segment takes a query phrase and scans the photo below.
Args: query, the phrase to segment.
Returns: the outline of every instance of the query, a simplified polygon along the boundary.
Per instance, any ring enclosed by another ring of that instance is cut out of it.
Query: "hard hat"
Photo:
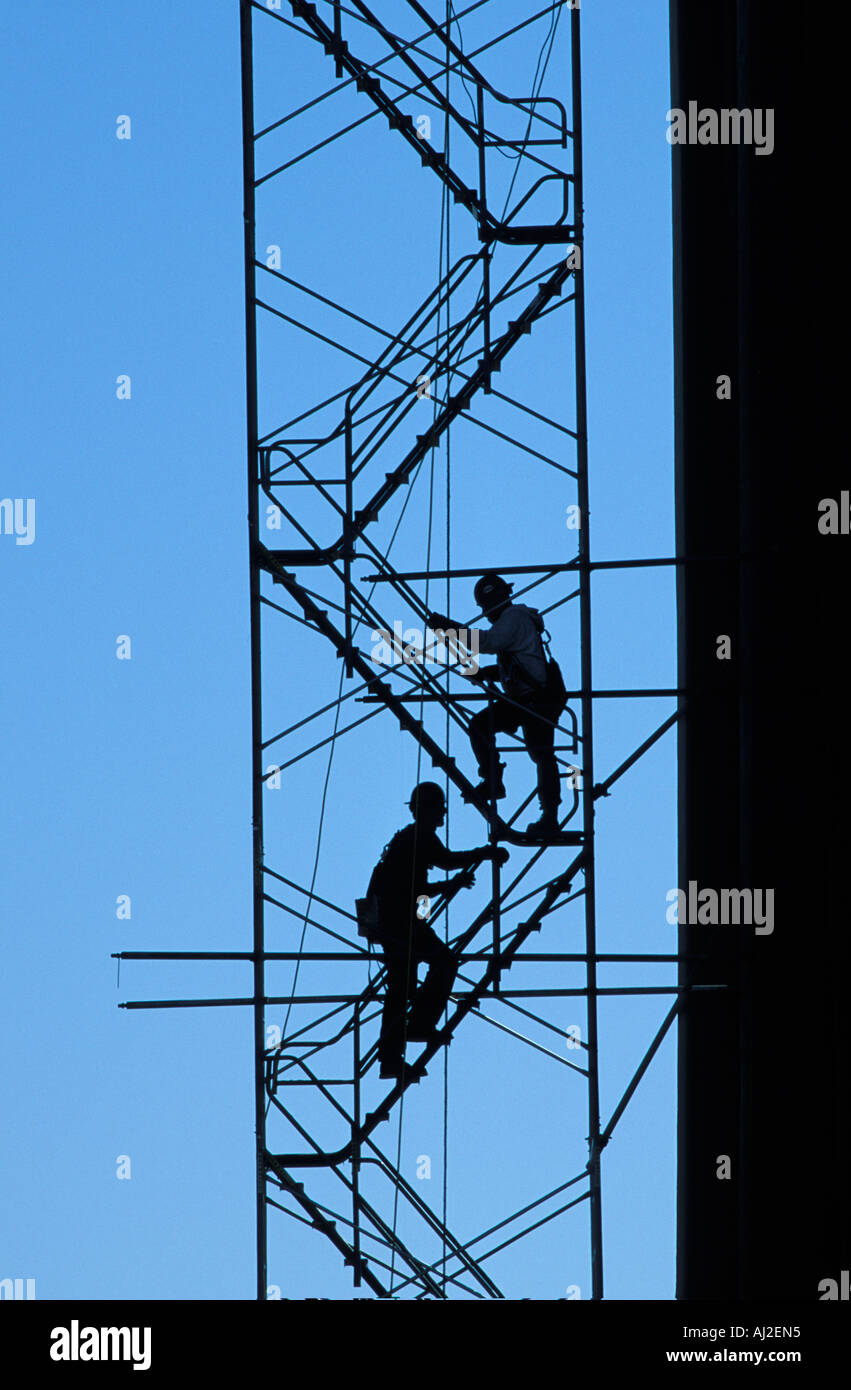
[[[510,598],[513,585],[508,583],[499,575],[494,572],[488,572],[479,579],[474,588],[474,597],[480,608],[485,612]]]
[[[415,812],[422,806],[433,806],[445,809],[446,802],[444,793],[440,786],[433,782],[424,782],[419,784],[412,791],[409,803],[410,809]]]

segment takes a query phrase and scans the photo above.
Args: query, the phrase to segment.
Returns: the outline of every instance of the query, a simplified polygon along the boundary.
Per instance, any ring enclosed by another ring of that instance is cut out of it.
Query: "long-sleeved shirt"
[[[541,636],[544,625],[540,612],[521,604],[510,604],[499,616],[489,630],[476,629],[479,652],[497,656],[500,678],[506,688],[526,687],[530,691],[540,691],[546,684],[546,657]],[[524,682],[524,672],[530,679]]]
[[[373,873],[368,891],[376,893],[381,901],[383,913],[390,919],[394,913],[403,917],[415,909],[417,897],[429,893],[428,872],[430,867],[448,869],[469,867],[482,857],[481,850],[452,851],[445,847],[434,831],[421,829],[413,823],[395,834],[385,849],[381,858]]]

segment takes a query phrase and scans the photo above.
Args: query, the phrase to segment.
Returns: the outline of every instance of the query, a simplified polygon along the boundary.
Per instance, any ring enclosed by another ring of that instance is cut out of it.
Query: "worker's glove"
[[[456,876],[456,883],[459,887],[472,888],[474,884],[474,870],[470,868],[459,872]]]
[[[455,626],[450,618],[444,615],[432,611],[427,613],[427,625],[433,630],[454,630]]]
[[[467,670],[461,669],[460,673],[467,679],[476,684],[484,686],[493,684],[498,678],[499,672],[497,666],[478,667],[476,670]]]
[[[509,851],[503,845],[489,848],[489,857],[501,867],[509,860]]]

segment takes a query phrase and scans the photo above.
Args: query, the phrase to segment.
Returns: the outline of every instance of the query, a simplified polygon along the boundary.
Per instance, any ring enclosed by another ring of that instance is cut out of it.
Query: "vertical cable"
[[[593,739],[592,735],[591,590],[586,392],[583,201],[579,9],[571,10],[571,44],[575,220],[579,265],[574,274],[575,296],[576,419],[577,441],[578,502],[580,507],[579,550],[580,620],[583,760],[582,774],[585,892],[587,1015],[588,1045],[589,1203],[592,1278],[592,1298],[599,1301],[603,1296],[602,1227],[596,951]]]
[[[448,1090],[449,1086],[448,1047],[444,1047],[443,1054],[444,1068],[442,1182],[442,1199],[443,1249],[442,1272],[444,1292],[445,1287],[447,1260],[446,1233],[448,1209]],[[447,399],[451,393],[451,320],[450,309],[451,281],[450,277],[451,259],[450,226],[451,204],[449,199],[444,197],[447,283],[446,310],[446,355]],[[451,566],[451,470],[450,423],[446,430],[446,533],[445,542],[446,558],[445,567],[447,571],[445,613],[451,613],[451,580],[449,573]],[[450,29],[452,18],[452,0],[446,0],[446,108],[444,118],[444,142],[447,165],[451,164],[449,109],[450,85]],[[445,713],[445,743],[447,755],[450,754],[451,723],[448,702]],[[450,843],[450,787],[448,771],[446,777],[446,796],[447,810],[446,839]],[[451,904],[447,903],[444,925],[445,939],[448,946]],[[449,666],[449,654],[447,650],[447,669]]]
[[[257,1300],[265,1301],[267,1282],[266,1178],[265,1163],[265,1058],[264,1001],[265,989],[263,871],[263,817],[260,581],[254,549],[259,540],[259,518],[257,464],[257,367],[255,253],[255,198],[252,5],[249,0],[240,0],[240,24],[243,170],[246,369],[246,408],[250,602],[252,741],[253,948],[253,1016],[255,1075],[256,1211],[257,1233]]]

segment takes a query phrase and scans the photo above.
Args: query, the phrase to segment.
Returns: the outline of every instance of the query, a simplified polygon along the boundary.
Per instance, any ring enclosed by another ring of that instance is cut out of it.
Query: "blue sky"
[[[117,7],[89,4],[5,13],[12,234],[7,246],[3,497],[36,499],[33,544],[0,535],[4,600],[4,841],[3,1208],[0,1277],[35,1278],[38,1298],[252,1298],[254,1258],[252,1034],[248,1009],[119,1011],[120,1000],[248,994],[248,966],[123,964],[119,982],[112,951],[251,949],[250,739],[238,5]],[[673,554],[670,187],[667,4],[583,5],[589,426],[593,557],[602,559]],[[436,279],[440,231],[440,188],[377,119],[270,183],[258,199],[258,252],[279,244],[287,274],[395,333]],[[469,1019],[450,1050],[447,1141],[448,1225],[465,1239],[577,1172],[585,1162],[585,1093],[578,1078],[486,1025]],[[673,1297],[675,1137],[673,1036],[668,1036],[604,1155],[604,1225],[608,1297]],[[597,818],[599,950],[672,951],[664,894],[675,881],[675,748],[670,733],[603,801]],[[452,430],[452,565],[570,559],[564,480],[462,421]],[[315,889],[348,909],[386,840],[407,819],[403,804],[418,774],[417,751],[385,713],[339,742],[331,767]],[[600,688],[674,685],[674,595],[670,570],[603,573],[594,579],[594,683]],[[358,378],[354,361],[278,321],[262,329],[261,424],[270,429]],[[267,737],[335,697],[340,668],[313,636],[272,614],[265,629]],[[590,1294],[585,1204],[494,1258],[490,1272],[509,1297],[560,1298],[571,1284]],[[267,861],[300,882],[311,882],[328,748],[295,765],[267,795]],[[559,310],[522,342],[496,384],[571,424],[571,310]],[[333,85],[333,64],[304,39],[260,15],[273,34],[258,53],[258,120],[273,119]],[[271,1212],[269,1279],[286,1297],[353,1297],[338,1256],[318,1234]],[[670,1003],[666,995],[601,1001],[601,1107],[607,1119]],[[433,1159],[427,1201],[440,1210],[443,1184],[443,1066],[436,1066],[378,1140],[413,1183],[419,1155]],[[597,777],[605,776],[672,711],[670,699],[597,702]],[[540,23],[478,60],[489,79],[513,95],[529,94],[545,27]],[[272,138],[283,160],[370,108],[348,89]],[[429,476],[421,471],[392,552],[400,569],[426,566]],[[467,50],[536,7],[493,0],[461,25]],[[576,905],[553,915],[533,950],[583,949]],[[549,626],[568,686],[579,679],[575,624],[563,609]],[[377,336],[314,307],[309,321],[372,358]],[[300,988],[362,988],[362,967],[302,967]],[[482,841],[482,821],[453,795],[447,835],[454,848]],[[445,454],[436,456],[433,563],[445,564]],[[601,984],[669,984],[665,967],[607,966]],[[567,44],[558,39],[542,91],[569,103]],[[301,923],[269,914],[268,948],[294,950]],[[478,249],[467,213],[452,209],[452,258]],[[483,876],[452,914],[453,932],[487,900]],[[515,801],[532,789],[523,755],[508,768]],[[455,582],[451,610],[472,617],[472,581]],[[337,537],[327,514],[303,504],[321,542]],[[554,448],[551,430],[524,426],[524,440],[542,451]],[[298,318],[306,300],[278,285],[276,303]],[[551,1013],[562,1028],[583,1019],[578,1000]],[[399,496],[373,537],[385,543],[402,509]],[[289,993],[291,966],[270,971],[270,992]],[[335,1126],[305,1098],[306,1113],[330,1142]],[[516,416],[492,400],[484,417],[505,429]],[[545,966],[517,967],[517,987],[535,987]],[[411,19],[405,4],[381,10],[402,32]],[[472,776],[470,752],[456,734],[450,750]],[[332,732],[327,717],[310,725],[312,742]],[[130,115],[132,139],[115,138],[120,115]],[[130,375],[131,399],[116,399],[116,380]],[[115,916],[121,894],[132,898],[131,920]],[[127,635],[133,656],[118,661],[116,641]],[[120,1156],[130,1156],[130,1180],[117,1178]]]

